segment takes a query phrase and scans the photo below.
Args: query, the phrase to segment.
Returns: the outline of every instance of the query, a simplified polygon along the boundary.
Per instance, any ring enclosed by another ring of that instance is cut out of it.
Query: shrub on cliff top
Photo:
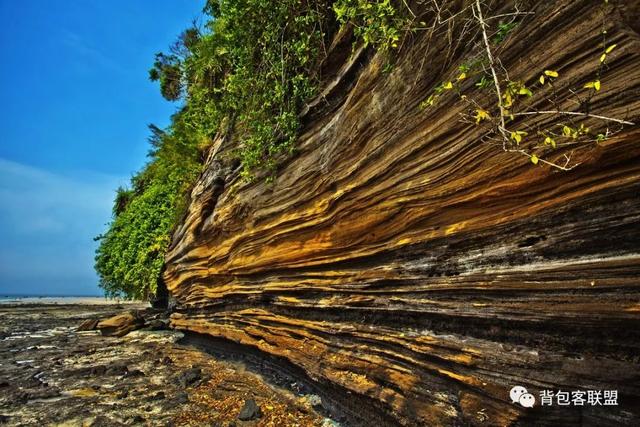
[[[184,210],[186,193],[200,171],[200,156],[199,141],[194,133],[185,132],[182,115],[178,113],[174,118],[172,127],[166,132],[151,126],[153,134],[150,140],[153,147],[149,154],[151,161],[136,175],[131,179],[131,189],[118,189],[113,210],[113,219],[107,232],[95,238],[101,242],[96,252],[95,267],[100,277],[100,285],[108,296],[121,296],[139,299],[146,299],[156,291],[157,284],[164,262],[164,256],[169,243],[170,233]]]
[[[114,217],[106,233],[97,237],[100,242],[95,265],[102,287],[108,295],[145,299],[155,292],[172,232],[185,210],[187,194],[198,175],[206,144],[219,130],[221,123],[229,123],[228,130],[240,144],[237,154],[243,167],[242,174],[247,179],[254,179],[258,171],[274,171],[280,158],[293,150],[300,124],[298,116],[305,102],[316,93],[319,65],[326,51],[329,29],[335,27],[334,11],[340,23],[355,25],[355,34],[366,44],[388,49],[394,48],[398,39],[398,16],[389,0],[366,1],[344,0],[333,2],[326,0],[208,0],[204,10],[207,17],[201,26],[194,25],[183,32],[168,52],[158,53],[149,74],[150,79],[159,83],[161,93],[167,100],[184,102],[166,133],[152,126],[150,161],[131,181],[131,189],[118,189],[113,210]]]

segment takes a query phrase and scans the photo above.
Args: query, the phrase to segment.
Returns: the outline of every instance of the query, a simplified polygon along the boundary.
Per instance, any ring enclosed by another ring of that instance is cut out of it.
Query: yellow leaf
[[[602,54],[600,58],[600,62],[603,63],[606,59],[606,54]]]
[[[601,82],[598,80],[594,82],[594,87],[596,91],[599,91],[601,87]]]
[[[554,148],[556,148],[556,143],[554,139],[548,136],[547,136],[544,141],[545,146],[546,145],[550,145]]]
[[[539,79],[540,83],[540,84],[544,85],[545,81],[545,79],[543,75],[541,75]]]
[[[595,82],[589,82],[584,85],[584,88],[594,88]]]
[[[544,74],[550,77],[557,78],[559,76],[558,72],[551,70],[546,70],[545,69]]]
[[[457,79],[460,80],[462,80],[466,78],[466,72],[465,74],[464,72],[460,74]]]
[[[425,100],[420,103],[419,107],[420,109],[424,109],[428,107],[433,106],[436,101],[438,97],[438,95],[432,94]]]
[[[585,127],[583,123],[582,124],[581,122],[580,127],[578,130],[578,134],[588,134],[590,129],[591,128]]]
[[[518,145],[522,140],[522,136],[526,136],[527,134],[527,132],[521,131],[514,131],[516,132],[511,132],[510,136]]]
[[[450,81],[446,83],[443,87],[444,89],[449,90],[453,89],[453,85]]]
[[[482,109],[478,109],[477,108],[475,117],[476,119],[476,124],[480,123],[480,121],[490,118],[489,113],[486,111]]]
[[[511,106],[513,102],[511,94],[508,92],[504,94],[503,97],[505,99],[504,106],[505,107],[507,108]]]
[[[539,159],[535,154],[530,157],[531,161],[534,165],[537,165],[539,160]]]
[[[612,50],[616,48],[617,44],[614,44],[610,46],[605,50],[605,54],[606,52],[607,54],[611,52]]]

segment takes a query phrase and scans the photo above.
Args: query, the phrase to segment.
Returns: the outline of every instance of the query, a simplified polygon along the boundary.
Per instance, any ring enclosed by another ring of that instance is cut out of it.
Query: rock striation
[[[631,125],[601,143],[560,147],[546,158],[557,161],[567,154],[578,167],[566,172],[531,162],[525,157],[507,152],[483,139],[486,128],[459,119],[468,107],[451,96],[426,111],[418,107],[439,83],[453,75],[468,53],[463,21],[439,35],[417,32],[407,38],[395,56],[390,72],[385,56],[364,48],[351,49],[353,40],[348,29],[337,34],[323,66],[321,95],[305,109],[297,153],[286,161],[272,183],[242,181],[230,154],[240,142],[226,133],[215,140],[181,226],[176,231],[166,260],[165,283],[176,303],[171,326],[228,343],[241,351],[279,360],[334,396],[343,396],[342,409],[354,424],[376,421],[374,425],[637,425],[640,421],[640,149],[640,127]],[[534,81],[545,68],[559,71],[559,94],[570,107],[569,81],[581,87],[598,66],[601,32],[600,1],[525,1],[528,13],[499,49],[500,61],[513,80]],[[637,24],[638,2],[614,2],[605,22],[609,41],[618,44],[602,77],[603,89],[591,99],[594,113],[640,123],[640,37]],[[618,390],[618,406],[540,406],[541,391]],[[533,409],[512,403],[508,391],[517,384],[524,387],[537,398]],[[420,15],[428,2],[412,2],[412,11],[426,21],[437,17]],[[506,2],[492,11],[493,16],[514,9]],[[518,117],[518,123],[534,125],[539,116]],[[480,99],[483,95],[472,86],[467,93]],[[470,2],[450,2],[460,9]]]

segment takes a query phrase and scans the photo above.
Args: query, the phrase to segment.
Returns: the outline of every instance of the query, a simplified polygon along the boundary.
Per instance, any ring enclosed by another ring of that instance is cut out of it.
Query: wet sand
[[[80,296],[73,296],[71,297],[3,297],[0,301],[0,306],[5,305],[30,305],[34,304],[45,305],[85,305],[108,306],[117,306],[119,305],[129,307],[146,307],[148,304],[138,301],[129,301],[125,300],[109,299],[102,297]]]
[[[182,333],[170,330],[138,330],[120,338],[102,336],[98,331],[79,332],[75,329],[86,319],[104,318],[133,309],[142,309],[146,306],[139,303],[115,304],[111,302],[95,304],[95,300],[73,302],[65,298],[61,301],[37,301],[4,302],[0,304],[0,424],[16,426],[44,425],[63,426],[109,426],[132,425],[167,426],[337,426],[335,422],[325,418],[314,409],[318,397],[297,395],[269,383],[259,375],[245,370],[242,364],[219,360],[195,348],[180,344]],[[260,417],[245,421],[238,418],[240,411],[251,400],[256,402]]]

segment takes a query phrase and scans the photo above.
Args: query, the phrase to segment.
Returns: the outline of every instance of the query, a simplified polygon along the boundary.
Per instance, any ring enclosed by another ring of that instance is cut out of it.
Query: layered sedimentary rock
[[[380,425],[509,425],[532,424],[592,425],[639,424],[640,412],[640,127],[629,125],[604,142],[560,147],[544,158],[560,162],[566,153],[577,167],[567,172],[532,162],[485,140],[486,127],[459,119],[470,107],[451,95],[425,111],[418,106],[439,83],[455,75],[477,34],[463,34],[464,20],[439,35],[416,32],[403,43],[389,69],[385,55],[354,48],[348,30],[338,34],[324,64],[322,94],[305,109],[297,153],[286,161],[272,183],[242,181],[230,154],[239,142],[233,135],[221,135],[214,144],[182,225],[175,233],[164,278],[177,306],[172,325],[290,365],[335,394],[342,393],[358,404],[344,407],[353,422],[376,419]],[[544,69],[557,70],[562,109],[580,110],[570,102],[569,87],[582,87],[597,70],[601,50],[601,2],[593,1],[529,2],[519,10],[530,12],[500,47],[499,59],[513,80],[535,81]],[[592,112],[637,123],[640,116],[640,37],[637,31],[637,2],[620,2],[605,19],[608,41],[617,45],[601,78],[603,87],[591,101]],[[539,406],[540,391],[618,390],[618,406]],[[511,403],[508,391],[517,384],[526,387],[537,399],[534,409]],[[516,119],[524,125],[558,117],[533,115]],[[464,93],[480,100],[484,95],[470,82]],[[512,4],[486,12],[489,16],[513,11]],[[427,8],[411,2],[414,14]],[[419,19],[445,19],[426,14]],[[536,103],[549,104],[543,95]]]

